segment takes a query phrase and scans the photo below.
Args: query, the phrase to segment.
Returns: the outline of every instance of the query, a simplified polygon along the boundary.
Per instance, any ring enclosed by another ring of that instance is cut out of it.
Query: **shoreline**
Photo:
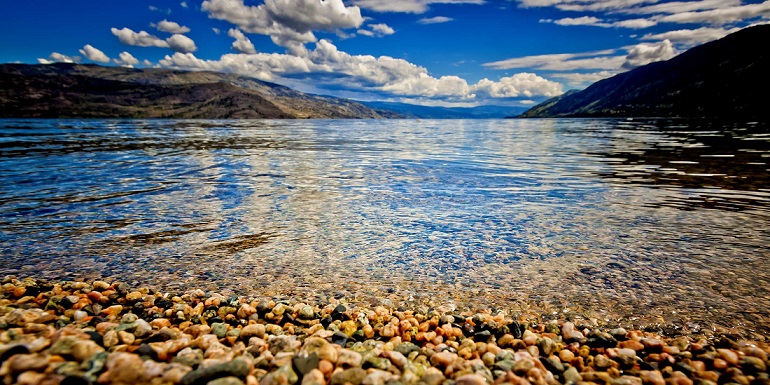
[[[255,297],[226,296],[193,288],[175,295],[108,281],[72,281],[52,282],[26,278],[5,277],[0,292],[0,376],[6,383],[87,384],[127,383],[305,385],[355,385],[438,384],[476,385],[498,383],[549,385],[578,382],[615,385],[770,384],[767,369],[770,346],[764,336],[756,335],[751,342],[726,330],[709,333],[687,333],[674,329],[627,330],[608,320],[569,318],[567,314],[553,314],[545,319],[534,311],[517,313],[457,311],[445,308],[409,308],[351,305],[333,297],[324,305]]]

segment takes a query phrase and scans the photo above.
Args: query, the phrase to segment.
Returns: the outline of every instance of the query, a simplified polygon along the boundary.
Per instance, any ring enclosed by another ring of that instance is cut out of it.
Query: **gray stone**
[[[228,325],[224,323],[213,323],[211,327],[211,333],[215,335],[219,338],[224,338],[226,334]]]
[[[298,382],[299,378],[290,365],[283,365],[277,370],[273,372],[268,374],[260,381],[260,385],[292,385]]]
[[[314,311],[312,307],[310,306],[305,306],[300,309],[299,313],[299,317],[302,319],[313,319],[314,317]]]
[[[564,383],[577,383],[583,380],[578,370],[574,367],[570,367],[562,374],[563,380],[564,378]]]
[[[317,353],[313,352],[308,355],[304,357],[296,356],[293,359],[293,363],[294,367],[300,374],[304,376],[312,370],[318,367],[319,363],[319,358]]]
[[[182,385],[204,384],[208,382],[219,378],[232,376],[240,378],[244,378],[249,374],[250,366],[244,359],[236,359],[235,360],[195,370],[186,374],[181,380]]]
[[[420,352],[420,348],[416,345],[412,343],[408,342],[405,342],[400,344],[393,349],[405,356],[409,356],[410,353],[416,351]]]
[[[343,385],[347,383],[354,385],[360,385],[368,373],[364,369],[357,367],[338,372],[332,375],[331,380],[331,385]],[[263,385],[269,385],[267,384],[260,384]]]

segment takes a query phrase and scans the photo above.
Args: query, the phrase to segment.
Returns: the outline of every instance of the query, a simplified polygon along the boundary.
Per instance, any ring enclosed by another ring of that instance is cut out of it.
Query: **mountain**
[[[497,106],[461,107],[448,107],[426,106],[415,105],[403,103],[374,101],[370,102],[361,101],[361,103],[371,108],[382,110],[387,110],[395,112],[409,118],[434,119],[495,119],[518,115],[527,109],[523,107]]]
[[[595,83],[582,91],[569,93],[546,101],[525,112],[521,117],[699,117],[737,119],[770,119],[770,110],[767,106],[767,91],[770,87],[770,52],[763,45],[770,40],[770,25],[759,25],[738,31],[721,39],[695,47],[667,61],[652,63]]]
[[[58,63],[47,65],[0,64],[0,117],[83,118],[271,118],[392,118],[401,116],[389,111],[379,111],[350,100],[303,93],[283,86],[237,75],[208,72],[190,72],[165,69],[139,69]]]

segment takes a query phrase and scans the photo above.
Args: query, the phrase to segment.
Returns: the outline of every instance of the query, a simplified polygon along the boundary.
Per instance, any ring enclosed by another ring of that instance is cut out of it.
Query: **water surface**
[[[323,301],[333,297],[342,301],[391,304],[412,303],[444,308],[494,308],[513,312],[537,305],[539,310],[610,319],[670,323],[694,330],[711,329],[718,325],[768,334],[770,299],[770,130],[759,124],[708,124],[666,120],[563,120],[223,121],[127,120],[0,120],[0,273],[66,279],[103,277],[180,291],[193,285],[222,291]]]

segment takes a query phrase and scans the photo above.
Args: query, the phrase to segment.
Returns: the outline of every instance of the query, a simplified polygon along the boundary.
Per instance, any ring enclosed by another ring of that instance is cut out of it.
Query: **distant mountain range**
[[[47,65],[0,64],[0,117],[81,118],[280,118],[396,118],[402,116],[391,111],[377,110],[351,100],[307,94],[279,85],[237,75],[209,72],[189,72],[164,69],[136,69],[59,63]]]
[[[721,39],[691,49],[667,61],[652,63],[598,82],[581,91],[572,91],[546,101],[523,113],[520,117],[711,117],[733,119],[770,119],[770,109],[767,95],[770,88],[770,51],[766,46],[770,39],[770,25],[759,25],[738,31]]]
[[[493,106],[495,105],[472,107],[450,107],[422,106],[403,103],[374,101],[372,102],[360,102],[369,107],[379,110],[389,110],[404,116],[406,118],[435,119],[491,119],[504,118],[518,115],[527,110],[527,107]]]

